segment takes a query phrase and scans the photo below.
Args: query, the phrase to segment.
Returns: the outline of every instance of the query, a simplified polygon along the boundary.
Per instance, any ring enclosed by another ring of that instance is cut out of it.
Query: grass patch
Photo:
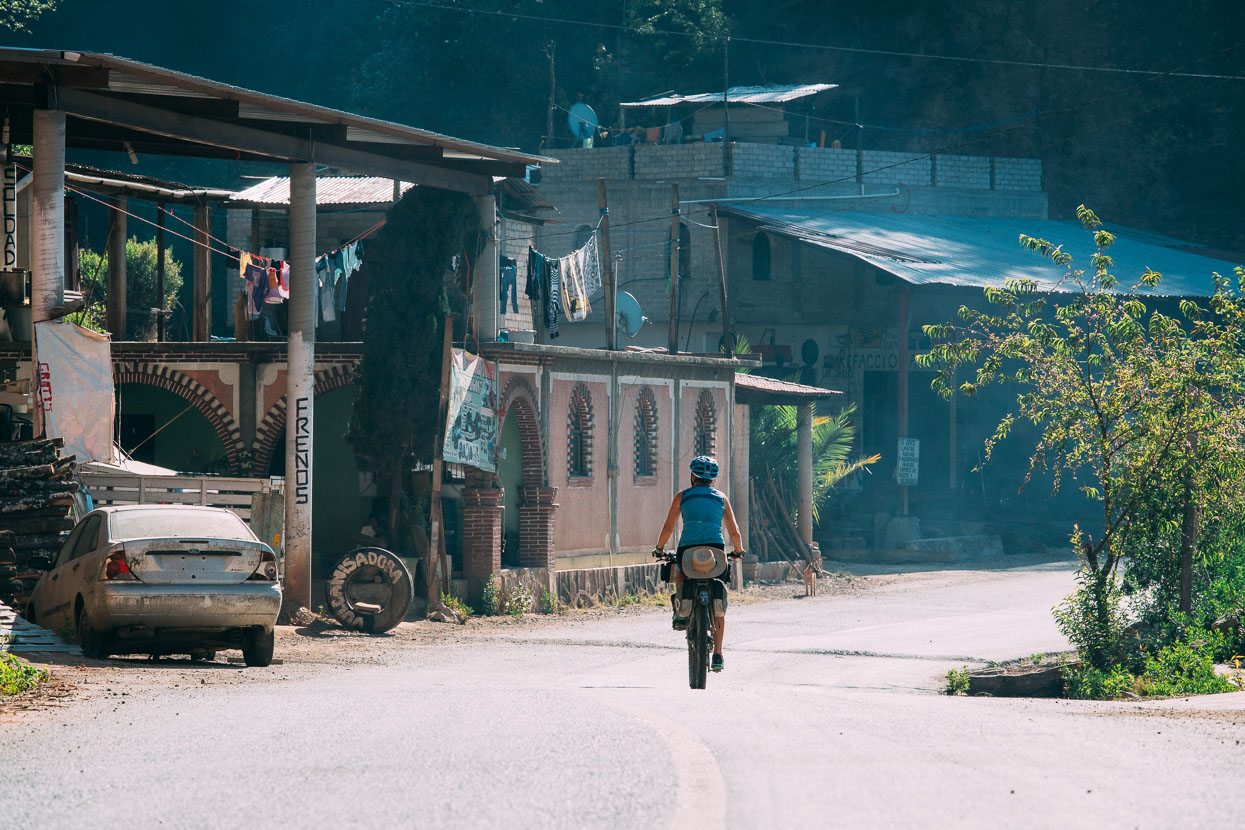
[[[0,696],[8,696],[18,694],[34,688],[39,684],[48,680],[50,675],[46,670],[38,669],[33,666],[6,652],[0,652]]]

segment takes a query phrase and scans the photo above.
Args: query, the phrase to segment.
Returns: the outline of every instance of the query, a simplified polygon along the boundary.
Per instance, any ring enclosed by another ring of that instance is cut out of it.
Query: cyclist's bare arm
[[[658,549],[664,549],[667,542],[673,534],[680,516],[681,492],[676,494],[672,502],[666,519],[659,536],[656,547]]]
[[[723,521],[728,536],[733,546],[735,551],[743,551],[744,547],[739,529],[729,501],[726,501],[724,508]]]

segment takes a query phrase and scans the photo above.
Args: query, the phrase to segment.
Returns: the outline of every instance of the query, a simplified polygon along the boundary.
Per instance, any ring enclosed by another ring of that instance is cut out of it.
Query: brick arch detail
[[[254,459],[253,468],[258,475],[266,475],[277,447],[277,443],[286,425],[287,413],[287,395],[282,395],[280,399],[267,411],[257,428],[252,453]],[[349,363],[330,366],[317,372],[314,377],[314,394],[317,398],[324,394],[353,384],[355,379],[355,367]]]
[[[143,362],[119,362],[114,365],[114,384],[118,387],[123,384],[136,384],[152,386],[171,392],[194,406],[211,424],[224,448],[229,466],[234,472],[244,472],[246,450],[238,424],[228,409],[211,390],[188,375],[175,369],[157,363]]]
[[[522,455],[523,483],[524,487],[544,487],[547,480],[547,463],[539,423],[538,397],[527,377],[513,376],[507,381],[500,398],[503,418],[513,412],[518,424]]]

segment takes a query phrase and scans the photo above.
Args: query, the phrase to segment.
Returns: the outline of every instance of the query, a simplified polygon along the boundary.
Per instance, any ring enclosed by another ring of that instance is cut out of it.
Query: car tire
[[[376,634],[387,632],[404,620],[414,598],[414,585],[409,570],[396,554],[378,547],[362,547],[349,552],[337,562],[326,583],[325,596],[330,613],[346,628]],[[381,611],[375,614],[363,614],[355,610],[353,603],[363,601],[380,605]],[[357,595],[361,587],[368,592],[363,598]]]
[[[12,596],[27,593],[24,582],[16,579],[0,579],[0,596]]]
[[[17,567],[11,564],[0,564],[0,579],[12,579],[16,577],[18,572]]]
[[[266,667],[271,665],[275,646],[275,633],[272,629],[266,632],[262,629],[253,629],[246,634],[242,646],[244,664],[249,667]]]
[[[76,626],[78,642],[85,657],[96,659],[107,659],[110,655],[105,646],[105,640],[101,633],[94,628],[84,606],[79,609]]]

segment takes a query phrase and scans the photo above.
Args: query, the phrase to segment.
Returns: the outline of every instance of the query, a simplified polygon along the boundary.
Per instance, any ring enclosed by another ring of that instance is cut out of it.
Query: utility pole
[[[724,72],[723,115],[724,119],[722,156],[723,176],[730,176],[729,154],[730,134],[729,105],[729,51],[730,31],[728,22],[728,29],[724,44]]]
[[[678,316],[680,287],[679,280],[679,230],[680,208],[677,182],[671,182],[672,195],[669,268],[670,278],[669,295],[670,299],[668,353],[672,355],[678,352],[679,321]]]
[[[601,217],[601,234],[600,257],[604,264],[603,268],[605,281],[605,308],[607,347],[610,351],[617,350],[616,282],[614,278],[606,187],[604,178],[597,178],[598,205]]]
[[[714,241],[721,298],[722,334],[722,340],[725,347],[733,355],[734,347],[733,329],[729,309],[727,283],[721,237],[721,226],[716,204],[710,204],[710,210],[711,222],[713,226]]]
[[[446,570],[441,552],[444,542],[444,532],[441,499],[443,476],[443,452],[445,431],[447,427],[448,402],[452,355],[452,318],[446,317],[443,321],[443,351],[438,403],[437,426],[434,435],[430,513],[430,537],[425,572],[425,583],[430,610],[440,608],[440,598],[438,592],[437,571],[439,559],[441,569]],[[449,592],[449,574],[445,573],[442,578],[445,593]]]
[[[157,245],[157,340],[161,342],[165,341],[165,308],[166,304],[165,287],[165,205],[162,201],[157,206],[157,231],[156,235]]]
[[[546,44],[545,51],[549,65],[549,80],[550,86],[547,116],[547,131],[543,146],[552,148],[553,143],[553,129],[556,92],[555,58],[556,42],[551,40]]]

